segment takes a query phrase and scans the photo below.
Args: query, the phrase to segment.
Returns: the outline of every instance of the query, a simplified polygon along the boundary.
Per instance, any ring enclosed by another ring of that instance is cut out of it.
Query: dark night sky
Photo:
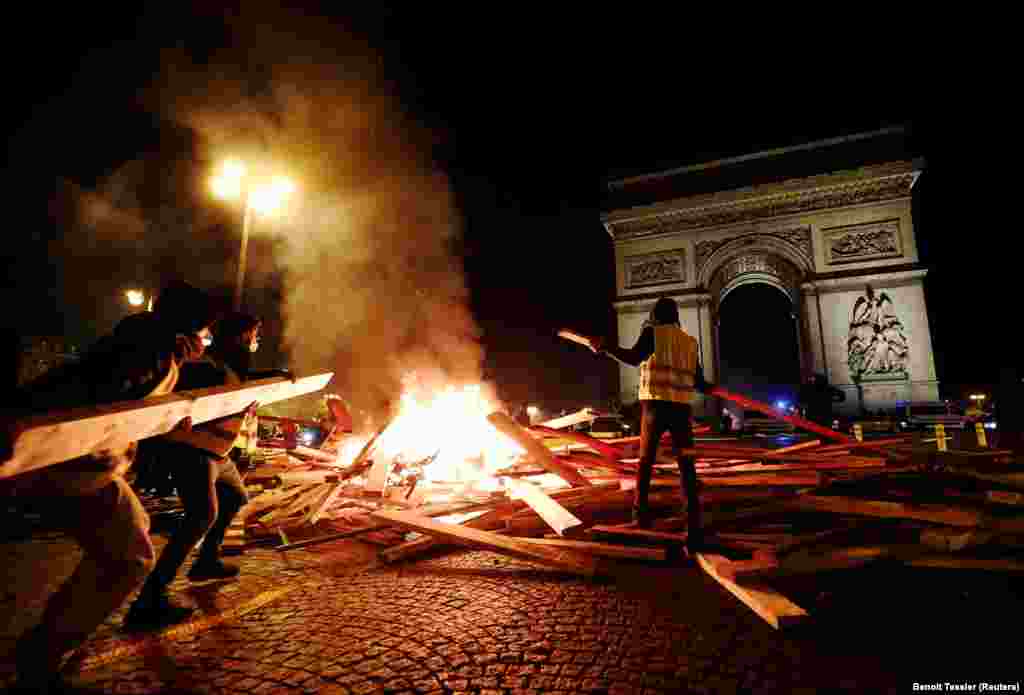
[[[612,253],[610,240],[599,223],[604,179],[896,124],[911,125],[930,167],[917,185],[916,220],[922,260],[932,268],[927,287],[940,380],[981,383],[993,379],[996,362],[1017,357],[1012,349],[992,360],[981,356],[989,340],[1005,348],[994,325],[1001,313],[992,295],[1010,284],[997,271],[1013,268],[1009,234],[988,211],[976,211],[973,201],[987,193],[987,157],[1000,132],[984,115],[984,87],[960,72],[944,72],[926,49],[903,37],[898,60],[886,51],[837,51],[830,41],[767,39],[697,31],[681,17],[603,17],[477,13],[377,12],[333,20],[370,41],[407,110],[438,133],[434,159],[449,176],[464,217],[464,254],[474,313],[484,333],[488,373],[506,385],[510,396],[567,407],[615,389],[615,367],[551,336],[560,324],[594,332],[614,332]],[[9,146],[7,174],[13,215],[7,261],[9,315],[23,332],[47,332],[59,316],[60,286],[83,283],[58,269],[75,265],[46,258],[47,210],[57,176],[87,187],[144,151],[167,144],[167,128],[135,104],[135,95],[160,64],[159,46],[183,40],[193,45],[215,45],[223,37],[213,12],[189,15],[177,9],[135,18],[99,8],[68,9],[61,27],[47,26],[44,11],[23,15],[22,24],[45,32],[47,49],[29,60],[8,46],[5,64],[16,65],[7,92],[18,96],[5,115]]]

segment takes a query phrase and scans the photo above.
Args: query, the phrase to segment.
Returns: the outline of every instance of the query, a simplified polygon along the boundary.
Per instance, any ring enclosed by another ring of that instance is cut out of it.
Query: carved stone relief
[[[755,274],[768,275],[775,278],[779,287],[784,289],[791,297],[795,299],[796,288],[799,283],[799,272],[789,261],[773,253],[762,251],[752,251],[733,258],[722,265],[715,273],[710,282],[709,290],[716,303],[721,299],[722,290],[731,284],[736,278],[746,274]]]
[[[680,283],[685,282],[685,252],[682,248],[673,250],[628,257],[625,258],[625,287],[631,288],[672,283]]]
[[[854,382],[877,380],[908,379],[909,346],[902,322],[896,315],[892,300],[884,291],[877,293],[868,284],[865,294],[857,299],[852,308],[847,345],[850,374]]]
[[[728,243],[747,237],[747,243],[755,243],[759,239],[767,237],[776,237],[784,240],[797,247],[808,259],[812,259],[811,236],[810,227],[801,227],[781,231],[765,232],[754,232],[720,239],[700,241],[696,245],[696,263],[698,275],[709,257],[718,249]]]
[[[902,256],[899,225],[899,220],[887,220],[887,221],[833,228],[823,230],[828,264],[838,264]]]

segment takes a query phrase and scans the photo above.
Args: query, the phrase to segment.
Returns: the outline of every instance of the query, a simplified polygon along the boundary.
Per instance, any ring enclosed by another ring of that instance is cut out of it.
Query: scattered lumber
[[[398,512],[381,510],[369,514],[374,520],[388,522],[445,539],[458,544],[480,549],[491,550],[519,558],[536,561],[564,570],[586,576],[592,576],[596,570],[596,564],[592,556],[572,550],[535,544],[464,526],[444,524],[414,512]]]
[[[384,562],[398,562],[465,547],[501,553],[588,577],[612,561],[671,562],[680,556],[689,533],[675,453],[694,459],[705,537],[713,551],[695,555],[701,569],[776,629],[807,619],[807,611],[786,597],[787,580],[857,571],[879,562],[895,567],[1021,572],[1024,568],[1024,471],[995,450],[967,453],[938,451],[936,443],[905,435],[859,441],[726,392],[718,394],[811,432],[782,446],[727,437],[697,438],[691,448],[673,453],[671,438],[662,438],[654,464],[649,503],[656,522],[651,530],[629,524],[637,469],[637,437],[603,441],[566,429],[595,415],[590,408],[525,429],[500,412],[487,417],[498,433],[515,441],[524,452],[486,474],[487,486],[465,481],[443,482],[425,474],[437,454],[422,461],[388,460],[375,445],[388,426],[368,437],[334,436],[321,449],[262,456],[245,481],[257,491],[242,512],[246,543],[274,541],[280,551],[346,538],[375,543]],[[234,529],[231,544],[238,545],[240,533]]]

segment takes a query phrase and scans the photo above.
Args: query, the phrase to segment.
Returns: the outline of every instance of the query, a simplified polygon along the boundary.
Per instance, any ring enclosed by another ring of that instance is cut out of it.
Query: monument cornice
[[[889,287],[904,286],[921,282],[927,274],[928,269],[918,264],[910,264],[892,268],[870,268],[849,273],[826,274],[817,276],[801,284],[801,289],[808,294],[827,294],[831,292],[860,288],[867,284],[882,285]]]
[[[621,312],[630,313],[644,311],[649,311],[658,298],[665,296],[675,299],[678,306],[683,307],[702,305],[710,302],[711,296],[703,289],[692,288],[672,292],[656,293],[649,293],[630,296],[620,296],[613,302],[613,306]]]
[[[798,179],[673,200],[646,206],[613,211],[602,216],[602,221],[610,235],[617,241],[634,239],[708,227],[749,222],[756,220],[909,197],[923,166],[920,160],[896,162]]]

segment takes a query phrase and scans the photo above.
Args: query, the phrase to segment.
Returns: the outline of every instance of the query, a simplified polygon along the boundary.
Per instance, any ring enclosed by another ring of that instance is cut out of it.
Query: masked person
[[[633,510],[633,520],[642,528],[650,528],[652,520],[649,504],[649,492],[652,473],[661,438],[665,430],[671,433],[673,453],[679,465],[682,490],[686,494],[688,527],[687,544],[691,552],[698,550],[704,542],[694,457],[680,455],[680,449],[693,448],[692,403],[695,393],[709,391],[714,385],[704,382],[697,341],[680,327],[677,305],[673,299],[663,297],[657,301],[634,347],[630,349],[615,346],[605,349],[603,340],[596,338],[590,340],[590,349],[608,355],[625,364],[640,367],[639,399],[641,404],[641,452]]]
[[[149,535],[149,518],[125,478],[136,452],[135,442],[115,450],[101,451],[0,482],[1,492],[24,500],[48,514],[78,542],[85,553],[74,572],[49,599],[39,624],[22,635],[16,647],[17,682],[14,690],[33,693],[64,692],[58,671],[64,655],[84,640],[121,603],[154,566],[155,554]],[[25,386],[18,396],[19,405],[26,414],[155,397],[169,393],[176,385],[183,363],[200,356],[217,314],[206,293],[188,285],[176,285],[163,290],[153,310],[124,319],[113,332],[86,351],[80,362],[54,370]]]
[[[150,452],[168,471],[184,508],[184,516],[165,548],[126,618],[126,627],[133,629],[151,629],[178,622],[193,612],[190,607],[177,604],[168,596],[167,589],[197,542],[204,539],[187,576],[192,581],[233,578],[239,573],[239,567],[222,562],[220,548],[230,523],[248,498],[241,476],[231,455],[239,450],[246,436],[255,436],[255,407],[254,403],[241,417],[226,418],[203,425],[188,433],[178,432],[152,440]],[[248,377],[285,375],[284,369],[257,373],[250,369],[250,355],[258,349],[259,320],[236,312],[227,315],[218,322],[211,345],[202,358],[183,366],[176,390],[190,390],[244,382]]]

